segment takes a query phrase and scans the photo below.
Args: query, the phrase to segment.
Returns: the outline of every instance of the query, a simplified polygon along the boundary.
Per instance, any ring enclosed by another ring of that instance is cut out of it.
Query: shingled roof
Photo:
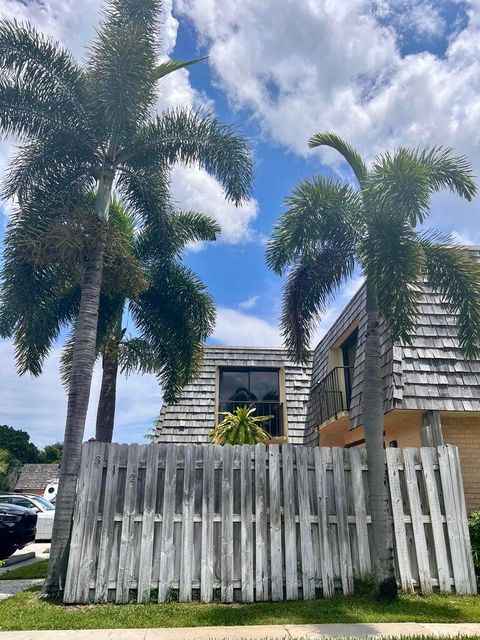
[[[29,463],[23,465],[17,482],[15,487],[15,491],[43,490],[46,486],[48,484],[52,482],[58,482],[59,474],[59,464],[33,464]]]
[[[168,442],[183,443],[210,443],[208,432],[214,427],[216,419],[216,369],[222,366],[285,368],[285,399],[287,407],[287,416],[289,441],[296,445],[304,442],[306,411],[309,393],[311,370],[310,366],[293,363],[288,357],[285,350],[276,348],[234,347],[224,347],[208,346],[205,350],[203,366],[197,378],[184,389],[177,405],[163,405],[155,432],[155,442],[164,443]]]
[[[480,411],[480,360],[468,360],[459,347],[456,315],[452,314],[437,292],[426,286],[420,304],[415,333],[411,345],[393,344],[384,320],[380,324],[382,370],[385,412],[395,409],[406,409],[446,411]],[[330,350],[342,340],[354,326],[358,326],[358,337],[350,412],[350,428],[362,425],[361,404],[362,396],[366,319],[365,298],[366,292],[364,284],[351,300],[314,351],[312,375],[312,389],[328,372]],[[318,425],[313,402],[310,402],[307,423],[307,440],[315,437],[315,429]],[[473,257],[480,260],[480,249],[471,247]]]

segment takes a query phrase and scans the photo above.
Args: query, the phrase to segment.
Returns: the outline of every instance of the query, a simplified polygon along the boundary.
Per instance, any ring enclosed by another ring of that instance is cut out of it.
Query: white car
[[[51,540],[55,510],[54,505],[42,496],[30,494],[8,493],[0,493],[0,503],[16,505],[32,509],[37,513],[36,541],[47,541]]]

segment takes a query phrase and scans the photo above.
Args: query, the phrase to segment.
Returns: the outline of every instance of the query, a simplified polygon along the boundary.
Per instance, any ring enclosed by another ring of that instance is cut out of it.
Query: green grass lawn
[[[427,597],[403,595],[393,605],[383,605],[372,600],[368,595],[344,596],[308,601],[258,603],[249,605],[236,604],[232,605],[191,603],[104,605],[66,606],[39,599],[39,589],[21,593],[0,603],[0,630],[119,628],[130,628],[272,624],[380,622],[480,622],[480,598],[472,596],[438,595]]]
[[[48,558],[26,566],[14,568],[4,573],[0,574],[0,580],[25,579],[30,579],[45,578],[46,576],[48,565]]]

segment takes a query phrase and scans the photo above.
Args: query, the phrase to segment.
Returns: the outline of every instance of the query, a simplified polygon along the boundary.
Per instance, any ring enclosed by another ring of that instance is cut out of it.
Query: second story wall
[[[309,395],[311,369],[310,365],[300,365],[291,361],[284,350],[279,348],[226,347],[206,346],[203,365],[198,377],[185,387],[176,405],[166,405],[162,407],[155,434],[155,442],[194,443],[210,443],[208,433],[215,425],[218,418],[218,411],[229,409],[224,406],[220,407],[219,388],[219,370],[227,368],[254,368],[278,369],[280,376],[280,400],[282,404],[283,427],[290,443],[299,445],[304,443],[306,414]]]

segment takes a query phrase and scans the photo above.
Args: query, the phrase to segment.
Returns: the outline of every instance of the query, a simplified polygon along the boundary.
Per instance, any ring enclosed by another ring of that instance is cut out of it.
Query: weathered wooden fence
[[[64,599],[67,603],[148,601],[154,598],[161,603],[173,597],[185,602],[197,596],[207,603],[218,595],[223,602],[295,599],[332,595],[336,587],[351,594],[355,578],[367,577],[371,570],[366,457],[365,450],[292,446],[273,446],[129,445],[90,443],[84,445]],[[449,446],[434,448],[386,450],[396,543],[397,576],[403,589],[429,593],[435,587],[448,592],[469,593],[476,592],[465,507],[457,448]]]

